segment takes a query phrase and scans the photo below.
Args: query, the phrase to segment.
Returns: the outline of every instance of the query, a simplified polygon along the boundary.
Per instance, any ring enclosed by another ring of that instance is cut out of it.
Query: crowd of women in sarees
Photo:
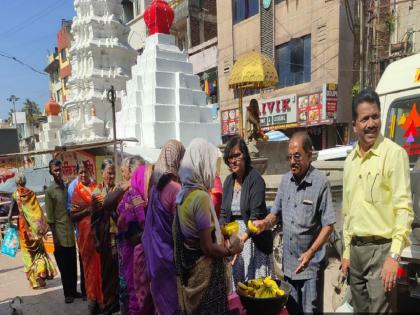
[[[236,277],[232,277],[232,264],[241,281],[259,275],[268,275],[271,271],[271,253],[268,247],[263,245],[264,241],[249,235],[247,230],[241,231],[241,235],[222,236],[219,218],[225,223],[240,220],[254,219],[264,215],[266,211],[264,195],[259,193],[264,188],[252,192],[256,185],[249,184],[249,178],[256,182],[261,181],[250,165],[248,153],[244,148],[242,140],[233,140],[227,146],[224,159],[232,174],[223,184],[223,194],[220,180],[217,173],[221,153],[214,145],[203,139],[193,139],[186,149],[179,141],[170,140],[161,149],[160,156],[154,165],[147,163],[140,157],[125,158],[121,164],[122,183],[116,183],[115,166],[111,159],[102,162],[102,181],[97,184],[87,164],[81,162],[77,164],[78,182],[72,196],[71,218],[78,228],[78,244],[85,273],[86,291],[90,314],[112,314],[118,312],[123,315],[159,314],[163,315],[186,314],[228,314],[228,294],[233,291]],[[238,183],[242,188],[242,197],[234,196]]]
[[[271,275],[272,265],[272,236],[270,232],[253,235],[245,227],[249,221],[264,218],[268,212],[265,203],[265,184],[263,178],[252,168],[250,156],[244,141],[240,138],[234,138],[229,141],[224,151],[223,158],[231,173],[224,182],[223,191],[217,170],[220,152],[214,145],[203,139],[193,139],[184,152],[179,143],[169,142],[162,150],[159,160],[156,164],[146,216],[145,228],[143,239],[152,296],[159,314],[228,314],[228,294],[234,291],[237,281],[249,280],[258,277]],[[228,236],[222,235],[222,229],[218,219],[224,224],[239,220],[239,233]],[[174,288],[176,288],[177,302],[175,300]]]

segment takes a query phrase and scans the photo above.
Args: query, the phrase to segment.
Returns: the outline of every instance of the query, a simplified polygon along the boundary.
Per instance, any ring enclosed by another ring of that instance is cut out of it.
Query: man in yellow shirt
[[[396,274],[401,251],[409,244],[408,238],[411,232],[411,226],[414,216],[412,208],[410,185],[409,163],[407,154],[404,149],[380,134],[381,123],[380,114],[380,102],[377,93],[370,89],[366,89],[359,94],[353,105],[353,129],[358,138],[358,144],[346,159],[344,166],[343,197],[343,213],[344,219],[343,228],[344,248],[341,271],[347,276],[348,270],[354,309],[355,313],[364,312],[378,313],[395,311],[390,303],[391,291],[396,283]]]

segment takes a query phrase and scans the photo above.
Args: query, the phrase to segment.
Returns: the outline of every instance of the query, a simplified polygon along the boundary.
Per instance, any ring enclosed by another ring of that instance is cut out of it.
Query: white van
[[[379,82],[376,91],[379,95],[381,103],[382,119],[382,132],[384,135],[400,145],[406,150],[409,156],[411,171],[411,185],[413,196],[413,205],[415,213],[415,219],[412,226],[411,245],[403,250],[401,257],[400,267],[398,271],[398,303],[399,311],[404,312],[408,312],[413,311],[412,307],[420,302],[420,297],[420,53],[391,63],[386,69]]]
[[[381,104],[382,120],[382,133],[386,136],[406,149],[410,159],[411,166],[413,166],[420,157],[420,60],[420,53],[391,63],[386,69],[381,78],[377,86],[376,91],[379,95]],[[408,122],[413,121],[415,129],[409,134],[408,130],[410,127]]]

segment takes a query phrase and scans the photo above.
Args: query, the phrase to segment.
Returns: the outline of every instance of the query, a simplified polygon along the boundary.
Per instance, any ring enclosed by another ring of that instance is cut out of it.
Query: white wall
[[[215,45],[195,54],[189,56],[189,61],[192,63],[193,67],[193,73],[196,74],[208,70],[212,68],[217,67],[217,45]]]

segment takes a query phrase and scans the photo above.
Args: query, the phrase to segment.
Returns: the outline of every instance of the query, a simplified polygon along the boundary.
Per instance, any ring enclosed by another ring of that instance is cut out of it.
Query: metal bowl
[[[243,294],[240,290],[236,290],[242,305],[247,311],[248,315],[258,315],[262,314],[267,315],[278,315],[285,306],[291,291],[291,286],[284,281],[276,279],[272,279],[276,281],[280,289],[284,290],[285,294],[283,296],[268,298],[256,298]],[[243,283],[247,285],[247,281]]]

